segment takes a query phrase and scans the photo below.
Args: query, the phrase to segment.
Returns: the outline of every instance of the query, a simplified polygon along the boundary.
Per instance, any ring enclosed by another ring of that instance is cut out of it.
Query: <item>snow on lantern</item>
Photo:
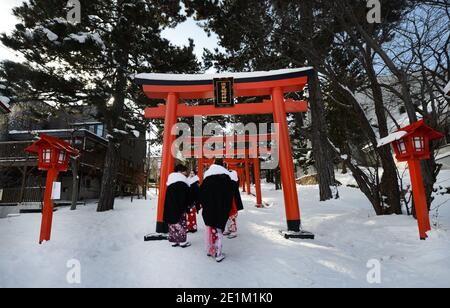
[[[39,140],[32,144],[32,145],[25,149],[25,151],[30,153],[37,154],[39,158],[38,165],[39,170],[46,170],[55,169],[61,172],[67,171],[70,157],[79,155],[78,150],[74,149],[70,144],[62,140],[46,135],[41,135]]]
[[[38,155],[38,169],[47,171],[46,187],[44,197],[44,205],[42,213],[42,217],[40,237],[40,244],[44,241],[49,241],[51,236],[51,232],[53,213],[53,207],[52,196],[53,184],[58,176],[59,172],[64,172],[68,170],[69,161],[71,157],[75,157],[79,155],[79,151],[66,142],[57,138],[42,134],[40,135],[40,139],[25,149],[26,152]]]
[[[408,126],[389,136],[379,141],[379,146],[383,146],[392,143],[398,161],[403,162],[413,159],[421,160],[430,158],[429,142],[435,140],[443,138],[444,135],[434,130],[426,125],[423,120],[422,120]]]
[[[444,135],[436,131],[425,124],[424,119],[410,125],[380,140],[378,146],[380,147],[392,144],[396,157],[399,162],[408,162],[409,167],[414,200],[419,228],[420,237],[423,241],[428,237],[426,233],[431,230],[431,227],[422,174],[420,161],[430,159],[430,150],[429,145],[431,141],[444,138]]]

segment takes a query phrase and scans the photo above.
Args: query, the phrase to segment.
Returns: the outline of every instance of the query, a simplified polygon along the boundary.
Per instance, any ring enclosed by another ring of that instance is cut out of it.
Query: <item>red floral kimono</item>
[[[200,185],[199,183],[200,181],[197,175],[196,177],[189,178],[190,192],[190,209],[189,209],[186,217],[187,219],[187,228],[188,232],[194,233],[197,232],[198,227],[197,226],[197,214],[200,209],[199,194]]]

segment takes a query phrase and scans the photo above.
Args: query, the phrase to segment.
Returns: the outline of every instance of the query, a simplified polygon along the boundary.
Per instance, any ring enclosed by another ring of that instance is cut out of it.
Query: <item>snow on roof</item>
[[[444,90],[445,94],[450,96],[450,81],[445,88]]]
[[[134,79],[149,80],[176,81],[207,81],[212,80],[218,78],[231,78],[237,79],[258,78],[271,76],[291,74],[295,73],[306,72],[313,70],[313,67],[306,67],[304,68],[286,69],[270,71],[248,72],[244,72],[236,73],[228,72],[212,74],[170,74],[148,73],[138,74],[134,76]]]
[[[126,131],[117,129],[118,128],[114,128],[113,131],[115,133],[126,135],[130,134]]]
[[[450,152],[446,153],[443,153],[436,156],[435,160],[437,161],[445,159],[450,157]]]
[[[24,130],[18,131],[20,130],[12,130],[8,132],[8,134],[13,135],[17,135],[28,134],[35,135],[43,133],[45,134],[64,133],[84,132],[89,134],[98,138],[106,141],[106,139],[86,129],[53,129],[49,130],[29,130],[31,131]]]
[[[394,133],[393,133],[384,138],[380,139],[378,142],[378,147],[381,147],[390,144],[395,141],[402,139],[404,136],[408,134],[406,131],[399,131]]]
[[[89,121],[87,122],[80,122],[72,123],[71,125],[77,126],[84,125],[100,125],[104,123],[97,121]]]
[[[13,130],[9,131],[9,134],[34,134],[45,133],[49,133],[68,132],[74,132],[74,130],[72,129],[54,129],[50,130],[20,130],[22,131],[17,130]]]
[[[0,96],[0,113],[9,113],[10,111],[10,104],[9,106],[10,99],[6,97],[2,96]]]
[[[0,96],[0,102],[8,108],[9,108],[10,99],[9,98],[4,96]]]

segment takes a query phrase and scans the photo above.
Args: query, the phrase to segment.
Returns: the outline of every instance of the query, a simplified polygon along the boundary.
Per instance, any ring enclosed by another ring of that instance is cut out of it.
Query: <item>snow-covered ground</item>
[[[442,205],[438,217],[433,213],[434,228],[428,241],[418,241],[417,223],[409,216],[376,217],[369,204],[359,190],[347,187],[340,187],[341,199],[318,203],[318,187],[299,187],[299,197],[303,216],[304,228],[316,234],[316,241],[285,240],[277,232],[285,227],[282,192],[273,190],[273,186],[265,184],[263,188],[264,201],[273,205],[269,208],[259,209],[254,207],[255,197],[244,195],[246,209],[239,218],[239,238],[231,240],[225,239],[224,248],[228,258],[221,265],[206,257],[203,247],[203,232],[190,236],[193,246],[187,249],[171,248],[167,242],[143,242],[144,235],[154,230],[156,202],[155,197],[148,201],[141,200],[117,199],[115,212],[96,214],[94,203],[72,212],[66,208],[55,212],[52,241],[41,246],[37,244],[40,218],[39,214],[29,214],[0,220],[0,287],[246,287],[450,287],[450,204]],[[71,259],[79,260],[81,267],[81,285],[69,285],[65,277],[69,271],[67,263]],[[367,278],[369,261],[373,264],[380,262],[381,284],[369,284]],[[440,177],[440,185],[450,186],[450,172],[446,171]],[[449,195],[436,197],[435,206],[449,199]],[[348,177],[340,176],[340,181],[345,183],[350,181]],[[200,222],[201,232],[205,228]]]

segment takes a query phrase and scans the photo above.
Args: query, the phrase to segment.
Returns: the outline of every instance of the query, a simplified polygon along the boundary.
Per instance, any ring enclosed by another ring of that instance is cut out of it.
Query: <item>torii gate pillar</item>
[[[160,179],[160,191],[158,197],[158,202],[157,233],[168,233],[168,226],[163,221],[164,209],[164,205],[167,187],[166,182],[170,174],[174,171],[175,163],[175,157],[171,154],[172,146],[176,140],[176,136],[172,134],[172,129],[177,122],[177,110],[179,98],[175,93],[169,93],[167,98],[166,107],[166,111],[164,129],[164,139],[162,153],[162,161]]]
[[[256,196],[257,202],[256,206],[259,208],[261,208],[263,207],[262,200],[261,183],[260,174],[260,162],[258,158],[254,158],[253,161],[254,174],[255,178]]]
[[[246,155],[245,162],[245,177],[246,189],[247,195],[251,195],[251,182],[250,175],[249,160]]]
[[[289,231],[300,232],[301,222],[298,197],[296,186],[294,167],[292,159],[292,149],[291,151],[285,104],[283,92],[281,88],[274,88],[272,92],[272,98],[274,114],[274,121],[278,124],[279,134],[279,158],[281,173],[281,177],[285,202],[285,206],[288,229]]]

